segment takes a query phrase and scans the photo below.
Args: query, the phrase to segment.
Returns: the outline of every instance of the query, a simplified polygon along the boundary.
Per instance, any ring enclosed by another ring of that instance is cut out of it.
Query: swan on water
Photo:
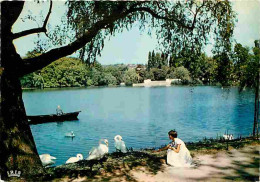
[[[102,139],[99,141],[99,145],[98,147],[94,147],[90,150],[89,155],[87,159],[87,160],[100,159],[106,154],[107,154],[109,150],[108,145],[108,140],[106,139]],[[103,141],[105,144],[100,143]]]
[[[75,137],[75,135],[73,131],[69,132],[71,133],[66,133],[65,137]]]
[[[66,161],[66,165],[68,163],[73,163],[77,162],[81,160],[83,160],[83,155],[81,154],[77,154],[77,156],[75,157],[71,157]]]
[[[53,160],[57,159],[49,154],[41,154],[43,155],[39,155],[41,161],[44,167],[45,166],[51,165],[55,163],[55,161],[53,161]]]
[[[127,152],[125,142],[124,142],[122,137],[120,135],[116,135],[114,138],[116,151],[119,151],[125,153]]]

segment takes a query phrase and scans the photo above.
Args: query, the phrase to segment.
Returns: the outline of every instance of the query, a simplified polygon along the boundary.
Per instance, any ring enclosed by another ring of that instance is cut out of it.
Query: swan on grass
[[[99,141],[99,145],[98,147],[94,147],[90,150],[89,155],[87,159],[87,160],[100,159],[106,154],[107,154],[109,150],[108,145],[108,140],[106,139],[102,139]],[[104,145],[102,142],[102,141],[105,143]]]
[[[116,151],[122,152],[125,153],[127,152],[125,142],[124,142],[122,137],[120,135],[116,135],[114,138]]]
[[[41,161],[44,167],[45,166],[51,165],[55,163],[55,161],[53,161],[53,160],[57,159],[49,154],[41,154],[43,155],[39,155]]]
[[[1,179],[1,174],[0,176],[0,182],[4,182],[5,181]]]
[[[70,163],[74,163],[79,161],[82,160],[83,160],[83,155],[81,154],[77,154],[77,156],[75,157],[70,157],[66,162],[66,164]]]
[[[233,140],[234,138],[233,139],[233,134],[223,134],[223,138],[226,140]]]

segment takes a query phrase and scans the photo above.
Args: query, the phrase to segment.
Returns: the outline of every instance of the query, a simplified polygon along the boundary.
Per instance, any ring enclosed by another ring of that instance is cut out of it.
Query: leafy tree
[[[232,56],[233,60],[234,68],[235,81],[239,81],[240,82],[241,77],[244,77],[246,73],[247,66],[249,62],[249,57],[250,57],[249,53],[249,49],[244,47],[240,44],[236,44],[234,48],[234,50]]]
[[[259,91],[260,83],[259,85],[260,79],[260,44],[260,40],[255,40],[255,46],[253,50],[254,54],[254,58],[253,65],[251,65],[253,69],[254,70],[252,70],[254,74],[253,75],[254,85],[253,83],[255,90],[255,107],[254,118],[253,135],[254,137],[257,133],[257,139],[259,136],[258,137],[259,131],[258,132],[259,124],[259,105],[260,107],[259,100]]]
[[[173,68],[167,67],[167,74],[166,78],[169,79],[174,79],[175,78],[174,73],[175,68]]]
[[[231,35],[233,34],[234,28],[234,19],[231,19],[233,15],[229,16],[226,16],[222,17],[221,14],[217,14],[218,24],[220,24],[224,23],[226,28],[227,29],[221,29],[218,34],[219,35],[215,36],[215,44],[213,52],[214,56],[212,57],[216,60],[217,64],[217,67],[216,80],[224,86],[228,86],[231,85],[232,79],[232,72],[231,51],[231,46],[232,48],[231,41]]]
[[[165,49],[174,50],[178,47],[185,47],[190,44],[195,53],[207,42],[208,35],[212,30],[217,39],[221,42],[229,41],[233,32],[234,22],[234,13],[229,2],[216,0],[212,1],[203,1],[199,3],[192,1],[183,2],[179,1],[69,1],[65,3],[68,7],[67,15],[67,19],[63,19],[60,26],[51,27],[47,29],[48,20],[51,15],[52,1],[50,1],[50,7],[45,19],[42,23],[42,27],[21,31],[13,34],[12,27],[23,10],[24,1],[5,1],[1,3],[1,23],[2,27],[1,32],[3,36],[1,40],[2,54],[2,60],[1,65],[4,69],[1,79],[1,113],[0,126],[5,126],[0,129],[1,148],[0,159],[0,173],[4,175],[6,171],[13,169],[23,169],[22,176],[38,175],[44,172],[27,120],[24,105],[22,99],[22,94],[20,78],[25,75],[36,71],[45,67],[56,60],[71,54],[78,50],[81,50],[81,59],[88,63],[95,61],[96,56],[100,54],[103,47],[105,38],[127,29],[131,28],[134,22],[139,21],[141,29],[148,28],[152,28],[156,29],[156,35],[161,44]],[[13,40],[30,35],[36,33],[46,35],[51,38],[45,43],[40,40],[36,47],[37,51],[43,54],[30,58],[23,59],[17,53],[13,44]],[[54,72],[48,72],[55,76]],[[72,84],[76,81],[72,79]]]
[[[212,57],[215,59],[217,63],[216,76],[216,81],[220,83],[224,86],[230,86],[232,81],[231,74],[232,76],[232,62],[231,62],[229,54],[226,52],[222,52],[222,53]]]
[[[168,55],[166,53],[162,53],[161,57],[162,61],[162,66],[168,66]]]
[[[210,83],[208,84],[215,83],[216,81],[216,71],[217,67],[216,62],[213,58],[209,57],[208,57],[204,54],[203,53],[200,57],[201,67],[201,73],[199,77],[204,83]]]
[[[151,59],[151,68],[155,68],[157,65],[155,57],[155,53],[153,49]]]
[[[39,74],[37,74],[33,73],[33,85],[34,87],[38,87],[42,88],[44,83],[43,77]]]
[[[116,85],[120,85],[121,82],[123,82],[123,75],[126,70],[127,70],[127,66],[120,64],[122,65],[114,65],[106,66],[104,69],[103,67],[104,71],[104,72],[111,73],[116,79]]]
[[[101,73],[101,72],[94,68],[92,68],[91,73],[91,79],[94,86],[99,86],[102,79],[103,74],[102,76]]]
[[[173,73],[175,78],[177,79],[181,79],[181,83],[183,84],[187,84],[191,81],[190,74],[188,70],[182,66],[183,67],[179,67],[175,69],[174,73]]]
[[[154,75],[152,71],[151,70],[146,73],[146,77],[144,78],[154,80]]]
[[[161,69],[162,65],[162,61],[160,53],[156,53],[154,59],[154,68],[157,68]]]
[[[235,55],[238,57],[239,63],[244,64],[244,66],[241,66],[243,71],[243,75],[240,78],[240,82],[239,87],[240,85],[240,92],[246,86],[254,88],[255,92],[255,106],[254,117],[253,132],[253,136],[257,136],[258,138],[258,130],[259,110],[259,86],[260,78],[259,80],[260,66],[260,48],[259,44],[260,40],[255,40],[255,46],[253,49],[253,55],[247,55],[248,51],[244,49],[239,45],[239,50],[243,50],[241,51],[236,51],[240,53],[240,54]],[[247,64],[244,63],[246,62]]]
[[[167,70],[163,69],[156,68],[152,68],[151,71],[151,72],[153,75],[153,79],[156,80],[165,80],[167,75]]]
[[[34,87],[33,82],[33,73],[29,73],[31,74],[26,75],[20,79],[22,87],[29,88],[30,88]]]
[[[138,83],[139,76],[134,69],[130,69],[126,71],[123,77],[123,79],[126,85],[129,86],[130,86],[134,83]]]
[[[152,67],[152,56],[150,50],[148,56],[148,62],[147,69],[149,72]]]
[[[175,64],[175,55],[173,53],[170,57],[169,62],[169,67],[176,67]]]
[[[136,68],[136,72],[138,75],[138,83],[143,83],[146,78],[147,72],[145,69],[145,65],[139,64],[138,64]]]

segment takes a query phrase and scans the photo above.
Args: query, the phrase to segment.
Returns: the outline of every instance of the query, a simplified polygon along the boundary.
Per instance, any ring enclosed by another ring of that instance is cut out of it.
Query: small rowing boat
[[[78,120],[77,115],[78,117],[79,112],[82,112],[80,111],[75,111],[77,112],[64,113],[60,115],[54,114],[47,115],[43,115],[27,116],[27,117],[29,124],[37,124],[51,122],[60,122],[65,121]]]

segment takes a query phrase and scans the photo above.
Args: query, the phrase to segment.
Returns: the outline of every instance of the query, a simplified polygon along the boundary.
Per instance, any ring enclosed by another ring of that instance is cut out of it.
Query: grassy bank
[[[47,173],[46,175],[36,179],[47,181],[59,181],[62,179],[75,179],[80,177],[84,177],[86,179],[94,181],[99,181],[102,177],[102,181],[108,181],[116,176],[117,178],[123,177],[128,181],[134,181],[129,173],[133,169],[142,166],[146,168],[150,173],[155,174],[160,170],[163,163],[163,159],[166,159],[166,151],[155,153],[151,152],[155,149],[145,149],[137,151],[131,150],[124,154],[115,152],[107,155],[100,160],[96,160],[88,161],[84,160],[76,163],[70,164],[65,164],[60,166],[52,167],[46,169]],[[187,146],[191,153],[193,157],[200,154],[213,154],[218,152],[223,151],[242,148],[249,145],[260,145],[260,141],[256,139],[250,138],[244,138],[240,139],[236,139],[231,141],[218,140],[214,139],[205,139],[202,141],[194,143],[187,143]]]

